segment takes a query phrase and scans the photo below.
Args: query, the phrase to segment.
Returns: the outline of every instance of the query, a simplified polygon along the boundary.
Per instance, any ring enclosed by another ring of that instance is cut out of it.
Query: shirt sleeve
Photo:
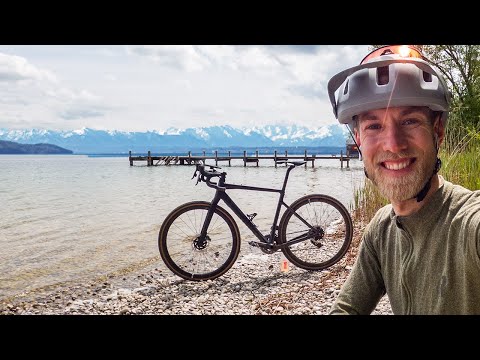
[[[480,261],[480,213],[478,213],[474,222],[473,227],[474,229],[472,233],[476,235],[473,236],[476,236],[476,243],[477,253],[479,261]]]
[[[332,307],[329,314],[334,315],[347,314],[356,315],[368,315],[372,313],[380,300],[386,292],[378,258],[375,250],[373,246],[370,242],[367,234],[365,234],[360,245],[358,256],[350,274],[341,289],[339,294]]]
[[[474,194],[475,194],[474,201],[462,207],[462,212],[458,212],[462,217],[462,230],[464,233],[464,237],[467,241],[467,245],[469,248],[469,253],[473,254],[478,265],[480,266],[480,198],[480,191],[475,191]]]

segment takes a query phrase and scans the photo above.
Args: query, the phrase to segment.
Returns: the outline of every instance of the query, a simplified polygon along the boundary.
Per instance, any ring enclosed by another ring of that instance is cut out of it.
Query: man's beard
[[[380,166],[373,166],[365,161],[365,167],[368,174],[368,178],[377,186],[382,195],[391,201],[399,202],[414,198],[422,189],[425,185],[428,179],[432,176],[436,161],[436,156],[434,152],[424,154],[426,155],[422,158],[417,156],[415,163],[410,165],[414,167],[412,172],[405,176],[392,178],[392,177],[382,176]],[[377,155],[373,163],[378,164],[383,161],[399,159],[399,158],[414,157],[412,154],[393,154],[389,152]]]

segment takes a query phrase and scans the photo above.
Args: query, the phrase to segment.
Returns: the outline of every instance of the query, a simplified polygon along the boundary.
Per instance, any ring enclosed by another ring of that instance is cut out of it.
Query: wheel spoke
[[[185,279],[194,280],[212,279],[221,275],[231,267],[236,259],[240,250],[240,241],[238,229],[233,219],[225,211],[215,210],[204,239],[201,238],[201,230],[209,208],[208,203],[191,203],[172,212],[162,225],[159,238],[159,247],[162,258],[166,265],[176,274]]]
[[[311,234],[306,240],[300,242],[294,243],[283,249],[286,256],[295,265],[306,269],[315,270],[323,269],[332,265],[338,261],[347,251],[351,241],[352,235],[352,225],[350,215],[343,205],[334,199],[323,195],[311,195],[305,197],[294,205],[291,209],[313,226]],[[286,241],[287,243],[299,237],[298,233],[309,233],[309,228],[290,211],[282,223],[280,241]]]

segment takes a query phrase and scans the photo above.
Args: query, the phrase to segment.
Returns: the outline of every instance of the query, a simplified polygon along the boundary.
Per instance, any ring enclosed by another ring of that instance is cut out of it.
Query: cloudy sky
[[[73,130],[85,127],[106,130],[140,131],[165,130],[171,127],[179,128],[230,125],[234,127],[248,127],[274,124],[307,126],[311,128],[336,123],[325,89],[329,78],[344,68],[357,65],[368,52],[369,45],[280,45],[264,46],[244,45],[240,46],[212,45],[103,46],[99,45],[0,45],[0,128],[13,129],[39,128],[54,130]]]

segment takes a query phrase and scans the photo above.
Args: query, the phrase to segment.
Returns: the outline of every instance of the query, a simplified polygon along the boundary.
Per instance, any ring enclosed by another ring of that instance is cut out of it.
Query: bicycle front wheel
[[[240,249],[240,234],[237,224],[229,213],[219,206],[216,208],[207,231],[206,239],[200,239],[201,229],[210,206],[209,202],[195,201],[180,206],[171,212],[164,221],[159,232],[158,244],[161,257],[168,268],[177,275],[185,279],[196,281],[213,279],[222,275],[231,268],[238,256]]]
[[[338,262],[347,252],[353,238],[353,224],[348,210],[335,198],[321,194],[313,194],[302,197],[293,203],[290,210],[286,210],[281,219],[279,230],[279,243],[292,243],[282,249],[285,257],[295,265],[306,270],[323,270]]]

